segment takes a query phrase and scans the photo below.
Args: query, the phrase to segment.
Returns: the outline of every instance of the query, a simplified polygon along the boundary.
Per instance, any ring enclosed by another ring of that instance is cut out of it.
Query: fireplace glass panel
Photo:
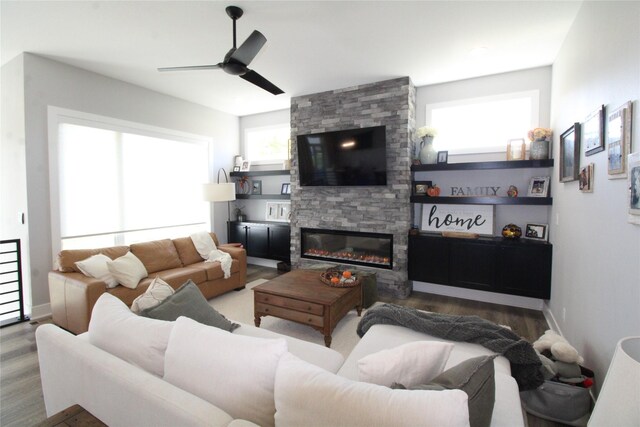
[[[306,258],[360,265],[370,266],[379,268],[392,269],[393,245],[393,235],[389,234],[313,229],[301,229],[302,258]]]

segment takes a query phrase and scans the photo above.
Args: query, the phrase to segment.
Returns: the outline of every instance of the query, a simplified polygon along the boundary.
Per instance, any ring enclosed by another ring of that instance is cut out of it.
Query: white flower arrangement
[[[435,137],[437,134],[437,130],[433,127],[428,126],[424,126],[419,128],[416,130],[416,136],[420,138],[427,136]]]

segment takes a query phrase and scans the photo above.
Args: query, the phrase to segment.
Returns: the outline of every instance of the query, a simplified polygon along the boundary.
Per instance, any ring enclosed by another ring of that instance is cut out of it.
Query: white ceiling
[[[2,65],[22,52],[30,52],[239,116],[288,108],[292,97],[409,75],[416,86],[432,84],[552,64],[581,5],[581,1],[226,1],[14,1],[2,0],[0,4]],[[245,13],[237,22],[238,46],[256,28],[269,39],[250,67],[284,90],[284,94],[275,96],[235,76],[229,75],[220,70],[158,73],[156,67],[211,64],[219,63],[232,45],[232,23],[224,8],[231,4],[242,7]],[[484,55],[474,56],[469,51],[480,46],[489,48]]]

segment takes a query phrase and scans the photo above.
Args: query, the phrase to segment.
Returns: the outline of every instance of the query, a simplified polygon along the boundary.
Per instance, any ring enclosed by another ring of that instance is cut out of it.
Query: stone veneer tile
[[[393,270],[359,267],[377,271],[379,289],[399,297],[407,297],[412,290],[408,280],[407,250],[408,240],[407,234],[411,223],[410,194],[411,176],[410,171],[411,159],[414,148],[411,137],[415,128],[415,88],[408,77],[390,80],[293,98],[291,106],[291,121],[292,141],[296,141],[296,135],[362,127],[385,125],[387,129],[387,187],[300,187],[297,169],[297,153],[296,144],[292,144],[291,203],[292,212],[291,227],[291,256],[294,267],[311,266],[317,261],[300,258],[300,227],[319,228],[394,234]]]

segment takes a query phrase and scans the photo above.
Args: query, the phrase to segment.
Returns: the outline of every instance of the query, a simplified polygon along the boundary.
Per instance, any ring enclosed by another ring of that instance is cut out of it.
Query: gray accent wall
[[[301,187],[299,181],[296,143],[292,143],[291,200],[292,209],[291,230],[292,265],[300,268],[317,262],[300,258],[300,227],[393,234],[394,243],[393,260],[393,270],[370,269],[377,272],[378,290],[405,299],[412,291],[407,274],[407,260],[408,232],[411,221],[410,202],[410,169],[411,137],[415,128],[415,89],[409,77],[395,79],[293,98],[291,106],[291,123],[292,141],[296,141],[296,135],[355,128],[385,125],[387,141],[387,186],[355,187]]]

